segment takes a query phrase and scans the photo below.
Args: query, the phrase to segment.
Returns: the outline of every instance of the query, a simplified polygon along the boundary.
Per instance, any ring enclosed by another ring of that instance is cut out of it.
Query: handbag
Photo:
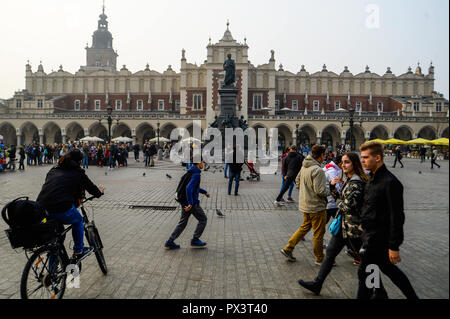
[[[339,213],[338,215],[333,221],[330,225],[328,229],[330,233],[334,236],[337,236],[341,230],[342,220],[341,214]]]

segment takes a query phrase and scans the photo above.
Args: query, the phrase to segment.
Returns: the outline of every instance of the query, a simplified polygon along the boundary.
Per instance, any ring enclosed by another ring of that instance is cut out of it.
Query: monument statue
[[[233,86],[233,85],[235,82],[235,74],[236,72],[235,61],[231,59],[231,54],[228,54],[227,56],[228,58],[229,59],[224,62],[223,67],[226,72],[224,84],[224,86]]]

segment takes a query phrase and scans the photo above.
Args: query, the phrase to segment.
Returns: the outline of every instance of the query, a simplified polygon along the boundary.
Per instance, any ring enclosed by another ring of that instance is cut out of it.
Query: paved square
[[[104,252],[109,270],[108,276],[103,276],[93,256],[83,262],[80,289],[67,289],[64,298],[181,298],[186,299],[217,298],[355,298],[357,286],[357,268],[343,252],[337,258],[338,266],[333,269],[325,283],[320,297],[316,297],[298,286],[297,279],[313,279],[317,273],[312,248],[312,233],[308,234],[305,242],[300,242],[294,251],[298,262],[290,263],[278,252],[303,221],[296,204],[281,208],[275,208],[273,202],[281,186],[281,175],[264,175],[260,182],[242,181],[238,197],[226,195],[227,181],[218,168],[202,173],[202,187],[211,192],[211,198],[202,197],[201,202],[209,220],[202,239],[208,243],[208,249],[192,249],[189,245],[196,221],[192,216],[186,229],[177,241],[182,247],[178,251],[166,251],[163,245],[177,224],[180,211],[157,211],[146,209],[131,209],[130,205],[178,206],[173,197],[178,181],[183,173],[182,166],[159,160],[153,169],[146,169],[129,157],[130,166],[109,172],[106,168],[91,167],[86,171],[93,181],[106,187],[106,195],[86,206],[93,212],[105,247]],[[402,261],[399,266],[407,275],[420,298],[449,298],[449,161],[440,161],[441,169],[430,170],[430,162],[420,164],[418,160],[404,159],[405,168],[391,169],[403,183],[405,190],[405,240],[401,248]],[[22,250],[13,251],[2,229],[8,228],[2,219],[0,225],[0,299],[19,298],[19,282],[26,260]],[[26,167],[25,172],[6,173],[0,174],[0,205],[25,194],[35,200],[50,166],[39,167]],[[403,298],[402,294],[387,278],[382,277],[390,298]],[[215,213],[216,207],[226,215],[220,219]],[[67,248],[73,243],[70,235],[66,239]],[[387,167],[392,166],[392,158],[387,157]],[[298,202],[298,191],[294,190],[294,199]],[[172,178],[166,177],[167,172]]]

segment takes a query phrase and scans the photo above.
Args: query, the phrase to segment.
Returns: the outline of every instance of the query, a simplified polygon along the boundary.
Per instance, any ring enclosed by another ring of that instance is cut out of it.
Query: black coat
[[[44,184],[37,198],[37,202],[50,213],[62,213],[70,209],[73,205],[78,206],[77,202],[80,198],[84,190],[99,198],[102,194],[95,184],[90,180],[83,169],[76,163],[72,160],[66,167],[62,167],[59,165],[51,169],[48,173]]]
[[[298,174],[302,166],[303,160],[303,156],[296,152],[290,152],[286,157],[284,161],[284,165],[283,169],[286,173],[285,177],[297,177]]]
[[[403,197],[403,186],[399,180],[387,169],[383,164],[370,179],[365,188],[363,206],[361,210],[361,222],[363,230],[363,239],[365,247],[382,247],[397,251],[404,240],[403,227],[405,219]]]

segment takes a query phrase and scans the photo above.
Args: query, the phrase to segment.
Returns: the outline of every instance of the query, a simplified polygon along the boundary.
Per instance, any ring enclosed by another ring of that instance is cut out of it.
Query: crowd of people
[[[0,172],[7,170],[25,170],[25,161],[27,166],[40,166],[48,164],[54,165],[64,154],[73,149],[80,149],[83,155],[82,167],[86,169],[90,166],[107,167],[111,170],[115,168],[128,166],[128,160],[130,151],[134,153],[135,161],[139,163],[139,155],[141,151],[144,156],[145,167],[149,167],[154,166],[153,157],[161,151],[161,157],[165,158],[169,158],[172,145],[169,142],[158,148],[155,143],[145,142],[142,148],[139,144],[123,143],[114,143],[98,144],[77,142],[45,144],[40,144],[37,142],[33,142],[27,145],[21,145],[18,147],[14,145],[6,146],[0,139]]]

